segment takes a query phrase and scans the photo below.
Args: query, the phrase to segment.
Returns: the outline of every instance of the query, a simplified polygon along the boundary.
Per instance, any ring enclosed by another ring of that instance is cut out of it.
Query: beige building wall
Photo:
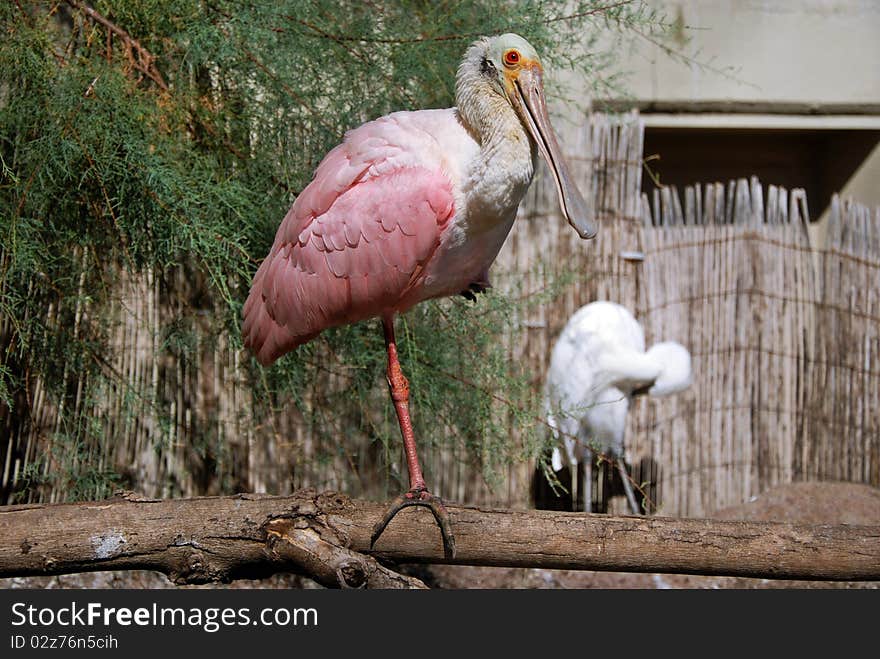
[[[707,64],[704,68],[675,62],[657,46],[638,38],[621,62],[621,70],[632,72],[627,83],[636,99],[648,100],[726,101],[820,105],[880,105],[880,0],[653,0],[649,4],[663,11],[677,26],[675,48],[682,53],[697,53],[696,59]]]
[[[626,94],[641,107],[648,126],[833,130],[844,128],[869,131],[880,131],[880,0],[648,0],[648,4],[664,13],[674,26],[671,47],[691,62],[667,55],[660,46],[636,35],[621,35],[614,48],[620,53],[619,70],[625,73]],[[841,192],[871,206],[880,205],[880,149],[876,147],[843,187]]]

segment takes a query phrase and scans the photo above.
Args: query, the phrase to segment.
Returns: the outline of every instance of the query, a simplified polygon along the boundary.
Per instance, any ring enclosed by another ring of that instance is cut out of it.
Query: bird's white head
[[[472,126],[477,127],[491,121],[493,103],[481,103],[480,100],[502,99],[513,109],[536,147],[547,163],[555,181],[561,209],[567,220],[582,238],[593,238],[596,233],[592,209],[573,182],[568,166],[563,156],[548,116],[543,85],[543,68],[537,53],[530,43],[519,35],[508,33],[494,37],[477,40],[467,51],[458,71],[456,87],[457,104],[464,117]]]

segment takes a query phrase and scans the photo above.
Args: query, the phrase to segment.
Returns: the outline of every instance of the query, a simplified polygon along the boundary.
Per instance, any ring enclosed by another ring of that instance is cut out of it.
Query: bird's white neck
[[[456,88],[456,97],[458,112],[462,123],[480,146],[480,154],[471,164],[469,175],[471,185],[477,198],[494,207],[497,213],[496,217],[504,217],[516,210],[534,174],[537,150],[529,135],[512,106],[492,85],[476,66],[468,67],[463,66],[459,72]]]
[[[536,154],[536,148],[529,135],[510,103],[480,71],[475,62],[472,66],[463,65],[458,74],[456,84],[456,104],[464,125],[480,145],[484,154],[490,158],[500,149],[507,149],[509,156],[518,156],[518,160],[528,160],[532,165]]]

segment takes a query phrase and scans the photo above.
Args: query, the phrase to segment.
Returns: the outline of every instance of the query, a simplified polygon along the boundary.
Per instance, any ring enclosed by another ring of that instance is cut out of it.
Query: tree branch
[[[373,557],[392,562],[445,562],[439,533],[429,511],[410,509],[397,516],[371,552],[369,542],[372,525],[381,517],[386,504],[352,500],[343,495],[305,490],[288,497],[245,495],[177,500],[146,500],[129,497],[88,503],[0,507],[0,577],[43,575],[102,570],[146,569],[161,571],[180,584],[263,577],[275,572],[290,571],[306,574],[324,585],[344,587],[423,587],[417,580],[397,574],[379,565]],[[458,551],[454,563],[475,565],[722,575],[782,579],[839,580],[880,580],[880,526],[814,526],[759,522],[627,517],[543,511],[507,511],[449,506]]]
[[[159,70],[155,66],[155,57],[133,37],[126,31],[84,3],[74,0],[65,0],[71,7],[82,12],[91,20],[103,26],[111,33],[121,38],[126,48],[129,60],[132,66],[155,82],[162,90],[169,90]]]
[[[323,526],[316,529],[313,524],[305,523],[301,519],[293,520],[284,518],[273,520],[266,525],[268,549],[273,559],[280,563],[289,563],[302,568],[305,574],[326,587],[359,588],[426,588],[423,582],[415,578],[399,574],[379,564],[374,558],[349,550],[339,544],[340,539],[329,527]],[[331,540],[325,539],[326,534],[330,534]]]

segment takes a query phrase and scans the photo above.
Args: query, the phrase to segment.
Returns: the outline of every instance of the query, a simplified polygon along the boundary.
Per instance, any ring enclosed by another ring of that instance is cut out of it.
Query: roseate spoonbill
[[[608,454],[616,460],[630,507],[634,514],[640,514],[624,463],[624,434],[627,414],[632,397],[639,394],[666,395],[682,391],[691,385],[691,361],[689,352],[677,342],[659,342],[646,351],[643,329],[627,309],[617,303],[598,301],[584,306],[571,317],[554,345],[546,383],[547,421],[563,446],[573,473],[577,473],[578,458],[583,460],[583,477],[580,483],[584,511],[591,512],[592,456],[594,450]],[[558,471],[563,467],[561,450],[556,447],[552,459],[553,470]]]
[[[381,317],[388,356],[387,379],[401,430],[411,489],[396,499],[374,529],[372,544],[400,509],[414,504],[429,508],[440,526],[446,557],[454,557],[454,540],[448,515],[440,500],[429,492],[420,467],[408,406],[408,383],[399,364],[393,323],[395,315],[424,300],[457,294],[471,296],[489,286],[488,271],[508,233],[535,169],[538,152],[544,157],[555,180],[562,213],[583,239],[595,236],[592,211],[572,181],[547,115],[542,79],[544,70],[532,45],[515,33],[477,40],[468,48],[456,76],[456,108],[395,112],[349,131],[341,144],[328,153],[281,223],[270,252],[259,268],[243,310],[243,340],[264,366],[330,327]]]

